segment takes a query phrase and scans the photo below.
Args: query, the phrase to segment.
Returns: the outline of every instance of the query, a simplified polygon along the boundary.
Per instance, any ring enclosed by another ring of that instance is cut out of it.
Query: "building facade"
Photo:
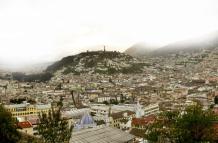
[[[40,112],[41,113],[45,113],[47,114],[51,108],[51,104],[39,104],[33,105],[28,103],[25,103],[21,104],[15,104],[7,105],[3,106],[5,107],[7,111],[11,112],[13,118],[14,117],[23,117],[27,116],[32,115],[38,116]]]

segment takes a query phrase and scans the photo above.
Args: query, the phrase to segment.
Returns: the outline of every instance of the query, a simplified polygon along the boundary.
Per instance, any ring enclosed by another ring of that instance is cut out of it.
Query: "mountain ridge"
[[[135,44],[135,46],[132,46],[125,51],[125,53],[130,55],[132,54],[139,53],[133,56],[140,57],[154,57],[163,56],[167,56],[171,54],[175,54],[186,53],[186,52],[191,53],[197,52],[202,50],[213,49],[217,47],[218,47],[218,31],[216,31],[214,32],[197,37],[180,41],[174,42],[160,47],[150,51],[144,51],[143,53],[143,47],[138,46],[138,44]],[[130,51],[132,52],[127,52]],[[141,52],[138,52],[139,51]]]
[[[92,51],[90,52],[86,51],[88,52],[83,52],[79,54],[62,58],[61,60],[56,62],[50,66],[46,69],[46,72],[56,73],[59,72],[63,74],[67,74],[71,73],[75,74],[88,73],[92,74],[94,73],[105,74],[124,73],[124,74],[135,73],[141,72],[143,68],[143,65],[138,59],[128,55],[127,54],[114,51]]]
[[[150,44],[144,43],[137,43],[133,45],[129,48],[124,51],[124,53],[125,53],[131,56],[136,57],[140,57],[138,58],[145,56],[145,55],[147,56],[153,51],[158,48],[158,46]]]

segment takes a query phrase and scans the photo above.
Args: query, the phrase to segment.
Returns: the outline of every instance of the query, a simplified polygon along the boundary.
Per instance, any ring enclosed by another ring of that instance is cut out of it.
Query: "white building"
[[[151,104],[145,107],[144,110],[144,116],[148,116],[152,114],[158,114],[159,112],[159,104],[157,103],[155,104]]]
[[[103,97],[98,97],[97,100],[98,103],[103,103],[105,101],[110,102],[111,97],[109,96],[101,96]]]

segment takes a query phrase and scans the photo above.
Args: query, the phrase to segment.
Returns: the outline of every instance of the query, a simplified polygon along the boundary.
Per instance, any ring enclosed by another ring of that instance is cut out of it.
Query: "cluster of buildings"
[[[144,72],[137,74],[116,74],[112,75],[100,74],[85,74],[75,75],[72,73],[65,75],[58,73],[47,83],[41,83],[33,82],[31,83],[19,82],[12,80],[0,80],[0,101],[9,112],[19,120],[19,125],[23,131],[29,134],[37,136],[36,125],[37,127],[38,114],[43,113],[48,113],[52,107],[56,107],[60,99],[63,103],[62,116],[69,121],[69,123],[75,126],[74,135],[78,140],[84,138],[84,134],[97,137],[92,141],[100,140],[98,136],[90,133],[94,131],[101,133],[108,131],[108,135],[114,135],[113,133],[117,132],[122,136],[127,136],[125,142],[130,142],[134,140],[140,140],[143,136],[143,132],[149,124],[153,122],[157,114],[163,111],[170,110],[182,110],[186,107],[193,104],[197,101],[201,103],[206,110],[214,104],[214,99],[218,94],[218,62],[217,53],[204,51],[203,55],[207,54],[206,58],[201,56],[203,53],[195,54],[189,54],[173,55],[167,58],[163,57],[155,58],[149,58],[145,59]],[[116,139],[106,139],[112,141],[122,138],[118,135]]]

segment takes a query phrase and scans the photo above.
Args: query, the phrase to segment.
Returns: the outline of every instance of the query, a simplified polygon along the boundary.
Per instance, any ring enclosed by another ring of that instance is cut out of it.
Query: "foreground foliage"
[[[216,117],[211,110],[202,110],[202,106],[198,105],[192,105],[194,106],[187,107],[184,112],[174,111],[169,111],[161,113],[158,117],[154,124],[150,125],[146,133],[146,139],[153,143],[159,142],[166,143],[170,142],[171,143],[196,143],[211,142],[215,142],[215,131],[213,127],[215,120]]]
[[[73,128],[69,126],[68,122],[67,121],[62,119],[61,117],[61,113],[60,109],[62,108],[58,108],[57,110],[52,109],[47,116],[47,114],[40,114],[39,116],[39,120],[40,124],[39,124],[37,129],[38,129],[39,134],[42,138],[45,143],[68,143],[70,139],[72,131]]]
[[[16,121],[13,117],[12,119],[11,113],[7,112],[1,104],[0,107],[0,143],[15,143],[19,141],[21,136],[17,130],[16,123]]]

